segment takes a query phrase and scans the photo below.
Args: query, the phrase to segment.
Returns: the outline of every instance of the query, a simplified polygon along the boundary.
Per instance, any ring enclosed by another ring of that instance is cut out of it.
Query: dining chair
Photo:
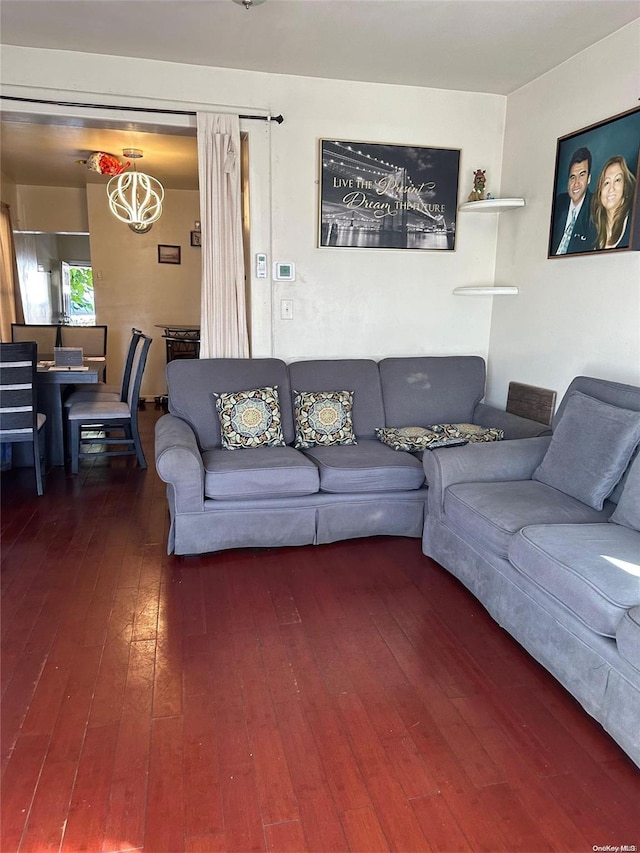
[[[8,443],[31,442],[33,449],[35,476],[38,496],[43,494],[42,463],[40,448],[40,434],[44,427],[47,416],[37,412],[37,389],[36,380],[38,353],[36,342],[31,341],[18,343],[0,343],[0,441]]]
[[[137,341],[132,359],[131,376],[127,391],[127,399],[114,401],[100,398],[73,403],[69,409],[68,418],[70,429],[71,459],[71,469],[73,474],[78,474],[80,457],[106,457],[126,455],[135,455],[141,468],[147,467],[138,429],[138,404],[140,389],[148,352],[153,339],[141,333]],[[86,450],[91,445],[102,445],[105,449],[98,451]],[[85,433],[97,431],[104,433],[99,438]],[[114,446],[120,448],[116,450],[110,449]]]
[[[62,325],[60,328],[60,334],[61,346],[66,347],[81,347],[83,350],[84,357],[106,357],[107,349],[107,333],[108,329],[107,325],[80,326]]]
[[[107,350],[107,325],[79,326],[62,325],[60,328],[60,346],[65,347],[80,347],[83,351],[83,358],[88,359],[102,358],[106,360]],[[106,363],[105,365],[105,378],[106,376]]]
[[[73,403],[96,399],[98,395],[106,400],[126,402],[134,357],[137,344],[143,332],[133,327],[132,329],[120,385],[109,385],[102,381],[92,385],[86,385],[71,392],[66,398],[64,404],[67,410]]]
[[[35,341],[37,345],[37,360],[53,360],[55,347],[60,346],[60,326],[52,324],[37,324],[11,323],[11,338],[12,342],[17,343]]]

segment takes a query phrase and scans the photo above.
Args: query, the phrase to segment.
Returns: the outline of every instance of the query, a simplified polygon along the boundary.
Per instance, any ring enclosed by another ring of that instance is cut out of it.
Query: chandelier
[[[137,233],[145,233],[150,229],[153,223],[159,219],[162,214],[162,204],[164,196],[164,189],[159,180],[142,172],[136,171],[134,162],[134,171],[125,173],[112,177],[106,187],[110,210],[116,218],[125,223]],[[140,149],[123,149],[123,156],[134,160],[142,158],[143,154]]]
[[[266,1],[264,0],[233,0],[236,4],[244,6],[248,10],[255,6],[260,5]]]

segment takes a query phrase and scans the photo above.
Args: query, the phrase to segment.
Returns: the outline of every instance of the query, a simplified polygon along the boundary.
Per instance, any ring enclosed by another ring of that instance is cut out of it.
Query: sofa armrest
[[[518,439],[546,435],[550,435],[552,431],[550,426],[496,408],[480,402],[474,411],[473,422],[478,425],[488,427],[496,427],[504,430],[504,439]]]
[[[173,488],[176,512],[198,512],[204,510],[204,468],[196,437],[191,427],[183,420],[170,414],[162,416],[157,422],[155,429],[155,452],[156,470],[161,479]]]
[[[448,487],[457,483],[470,482],[488,482],[529,480],[542,460],[551,440],[550,435],[502,442],[475,443],[459,447],[443,448],[424,452],[423,463],[428,489],[428,512],[439,518],[443,512],[445,491]]]

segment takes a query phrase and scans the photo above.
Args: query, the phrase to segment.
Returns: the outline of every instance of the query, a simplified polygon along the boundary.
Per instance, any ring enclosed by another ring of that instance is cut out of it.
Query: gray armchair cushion
[[[626,565],[637,564],[640,542],[637,532],[607,524],[557,524],[526,527],[516,535],[509,550],[509,559],[516,569],[528,577],[538,586],[550,593],[552,597],[580,619],[593,631],[606,637],[615,637],[619,625],[628,608],[640,603],[640,575],[627,570]]]
[[[588,396],[575,390],[570,394],[565,406],[563,415],[554,433],[548,451],[532,477],[582,501],[595,509],[602,509],[604,501],[611,493],[625,470],[640,439],[640,412],[621,408]]]
[[[462,528],[485,548],[503,557],[507,556],[511,538],[524,526],[533,524],[594,523],[607,521],[613,507],[610,503],[605,510],[597,511],[574,498],[542,483],[532,480],[516,481],[463,483],[451,486],[446,490],[444,503],[445,515],[457,528]]]
[[[640,531],[640,453],[631,466],[628,473],[625,484],[616,508],[609,521]]]
[[[227,499],[272,498],[313,494],[319,490],[319,478],[316,466],[301,453],[290,447],[262,447],[230,451],[221,449],[205,451],[202,455],[205,471],[205,495],[209,498],[221,500]]]
[[[398,452],[375,440],[362,440],[357,445],[345,446],[315,447],[304,451],[305,455],[314,461],[320,472],[320,491],[337,493],[364,492],[405,491],[420,488],[424,482],[424,474],[421,461],[411,454]]]

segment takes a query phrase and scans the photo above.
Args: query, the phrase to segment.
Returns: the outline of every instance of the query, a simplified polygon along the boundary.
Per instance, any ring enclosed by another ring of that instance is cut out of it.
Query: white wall
[[[486,168],[492,192],[498,193],[506,99],[502,96],[313,79],[62,52],[5,47],[2,53],[3,88],[9,94],[31,95],[38,88],[41,97],[132,105],[237,109],[244,113],[265,109],[285,115],[284,124],[271,128],[270,191],[271,245],[252,246],[253,251],[266,251],[271,260],[296,262],[298,281],[294,284],[274,283],[269,335],[254,322],[254,332],[260,335],[259,355],[273,354],[284,358],[353,356],[368,357],[414,353],[487,353],[492,300],[470,300],[452,296],[454,286],[494,280],[496,222],[490,218],[481,223],[460,216],[456,252],[317,248],[319,139],[328,138],[461,149],[460,199],[467,198],[475,168]],[[270,282],[253,281],[252,303],[266,305],[264,290]],[[280,320],[280,299],[294,299],[294,320]]]
[[[561,397],[574,375],[589,375],[640,385],[640,252],[630,252],[547,259],[557,139],[638,106],[640,22],[635,22],[595,45],[508,97],[502,185],[504,195],[525,195],[528,204],[524,210],[501,214],[496,268],[498,281],[516,283],[520,289],[519,297],[494,299],[490,344],[490,400],[505,403],[509,379],[555,389]]]
[[[200,315],[200,287],[201,249],[190,246],[190,230],[199,215],[199,195],[197,191],[166,190],[162,216],[146,234],[136,234],[110,213],[103,184],[88,184],[87,191],[96,313],[96,322],[108,324],[108,382],[117,383],[122,373],[132,326],[138,327],[155,338],[148,355],[141,393],[147,398],[166,394],[166,355],[163,329],[156,328],[156,324],[198,324]],[[158,263],[157,244],[177,245],[181,247],[181,265]]]

